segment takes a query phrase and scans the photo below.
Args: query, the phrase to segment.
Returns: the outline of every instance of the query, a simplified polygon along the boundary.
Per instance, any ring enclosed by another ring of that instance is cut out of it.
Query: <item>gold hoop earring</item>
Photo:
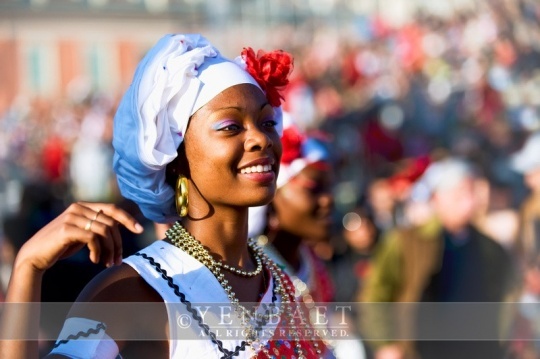
[[[180,217],[185,217],[188,213],[188,182],[186,177],[180,174],[177,179],[176,186],[175,196],[176,208],[177,212]]]

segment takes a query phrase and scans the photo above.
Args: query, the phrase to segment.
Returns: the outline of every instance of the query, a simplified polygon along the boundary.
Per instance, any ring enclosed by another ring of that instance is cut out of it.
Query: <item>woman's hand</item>
[[[95,263],[101,262],[108,266],[122,263],[122,245],[118,225],[121,224],[134,233],[141,233],[143,229],[134,218],[124,211],[111,204],[78,202],[72,205],[60,215],[40,230],[23,245],[16,258],[5,301],[9,303],[22,303],[39,302],[41,298],[41,284],[43,273],[60,259],[70,256],[86,245],[90,251],[90,260]],[[17,357],[26,358],[37,358],[38,352],[38,335],[40,312],[40,307],[35,305],[29,306],[13,305],[9,310],[5,310],[0,317],[0,357],[13,358]],[[15,340],[3,340],[9,338]]]
[[[86,245],[90,251],[90,260],[94,263],[102,263],[107,266],[122,263],[122,244],[118,226],[120,224],[124,225],[127,229],[135,233],[141,233],[144,228],[128,213],[112,204],[100,203],[77,202],[71,205],[60,215],[40,230],[23,245],[17,256],[16,265],[30,265],[32,269],[38,272],[43,272],[52,266],[60,259],[71,256]]]

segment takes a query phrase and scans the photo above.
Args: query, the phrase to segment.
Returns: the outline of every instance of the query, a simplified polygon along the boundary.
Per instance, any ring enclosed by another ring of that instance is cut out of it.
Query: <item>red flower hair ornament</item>
[[[280,92],[289,82],[288,78],[293,69],[293,58],[291,54],[281,50],[276,50],[266,53],[260,49],[256,55],[252,48],[247,47],[242,50],[241,56],[246,65],[246,71],[254,78],[265,93],[270,104],[274,107],[279,107],[284,99]]]
[[[281,139],[283,151],[281,161],[281,163],[286,164],[291,164],[295,160],[302,157],[302,143],[304,142],[305,138],[296,127],[292,126],[284,129]]]

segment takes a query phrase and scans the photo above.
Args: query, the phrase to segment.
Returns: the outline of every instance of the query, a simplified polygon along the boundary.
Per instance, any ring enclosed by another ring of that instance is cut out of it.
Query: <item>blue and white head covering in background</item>
[[[245,65],[241,57],[231,60],[223,57],[215,47],[203,36],[197,34],[185,35],[180,34],[165,36],[150,50],[137,67],[133,81],[123,98],[114,119],[114,129],[113,146],[115,150],[114,165],[120,190],[123,196],[137,203],[145,217],[153,221],[164,223],[178,219],[174,204],[174,191],[165,181],[167,165],[177,157],[177,150],[185,135],[190,116],[216,96],[228,88],[240,84],[252,84],[261,89],[257,82],[245,69]],[[276,108],[277,131],[281,131],[281,108]]]
[[[303,134],[293,121],[289,113],[283,112],[283,136],[282,138],[283,154],[277,181],[277,185],[278,189],[282,187],[301,172],[305,168],[310,165],[317,163],[330,161],[330,153],[326,145],[320,140],[310,136]],[[249,207],[248,232],[248,236],[252,238],[263,233],[266,226],[267,218],[267,206]],[[298,138],[299,142],[284,140],[285,136],[292,136]],[[296,153],[295,158],[289,158],[284,162],[287,156],[285,154],[291,152]],[[299,145],[297,149],[287,148],[292,145],[293,146]]]
[[[305,135],[299,128],[288,113],[286,111],[283,115],[283,131],[282,142],[284,155],[280,164],[280,169],[277,181],[277,188],[281,187],[287,183],[292,178],[300,173],[306,166],[319,162],[326,162],[330,160],[330,155],[327,147],[318,139]],[[284,137],[289,136],[299,137],[300,141],[297,156],[291,160],[286,160],[286,154],[291,151],[287,146],[295,141],[286,141]]]

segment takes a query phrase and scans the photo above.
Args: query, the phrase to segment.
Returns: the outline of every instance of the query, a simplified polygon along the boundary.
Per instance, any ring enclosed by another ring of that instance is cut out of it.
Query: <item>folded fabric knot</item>
[[[122,99],[114,119],[113,145],[115,152],[113,165],[116,172],[120,190],[123,196],[137,203],[144,215],[151,220],[164,223],[178,219],[174,204],[174,190],[165,182],[166,166],[176,158],[178,148],[184,139],[190,117],[213,98],[228,88],[240,84],[251,84],[264,91],[256,80],[245,69],[246,64],[240,56],[233,61],[226,58],[202,36],[197,34],[187,35],[165,35],[146,55],[138,66],[132,83]],[[275,107],[275,117],[278,133],[281,129],[281,108]]]

